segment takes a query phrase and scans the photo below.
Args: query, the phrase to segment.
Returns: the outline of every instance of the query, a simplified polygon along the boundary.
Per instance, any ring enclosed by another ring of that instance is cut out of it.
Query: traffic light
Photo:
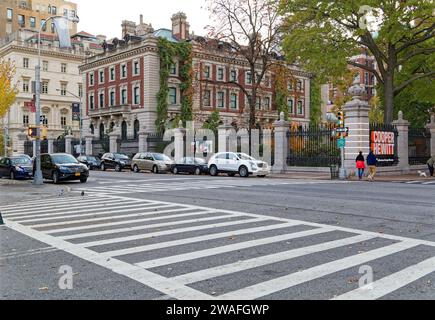
[[[340,111],[337,114],[338,121],[336,122],[338,122],[338,126],[340,127],[344,127],[344,112]]]
[[[35,127],[29,127],[28,130],[28,137],[32,138],[36,138],[38,134],[37,133],[37,128]]]
[[[41,131],[41,139],[43,140],[47,139],[48,135],[48,128],[44,126],[42,126]]]

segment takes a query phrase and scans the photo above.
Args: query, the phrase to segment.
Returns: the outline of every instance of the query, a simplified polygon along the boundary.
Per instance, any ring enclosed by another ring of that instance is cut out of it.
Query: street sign
[[[72,121],[80,121],[80,103],[73,103],[72,106]]]
[[[349,131],[349,128],[338,128],[337,127],[336,132],[340,133],[344,133]]]
[[[342,139],[337,140],[337,144],[338,148],[345,148],[346,144],[346,140],[344,138],[340,138]]]

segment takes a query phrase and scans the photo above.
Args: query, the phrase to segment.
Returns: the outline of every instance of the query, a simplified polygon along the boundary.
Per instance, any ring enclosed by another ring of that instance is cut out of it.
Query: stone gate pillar
[[[430,131],[431,135],[431,140],[430,144],[431,148],[431,156],[435,156],[435,115],[432,115],[430,124],[427,125],[427,129]]]
[[[113,132],[109,134],[109,143],[110,153],[117,153],[118,151],[118,141],[119,135],[117,133]]]
[[[49,136],[48,138],[47,136],[48,152],[50,154],[54,153],[54,138],[53,136]]]
[[[174,160],[177,161],[181,160],[184,156],[185,152],[184,138],[186,133],[186,129],[182,127],[182,121],[180,121],[179,126],[179,128],[175,129],[174,137],[174,141],[175,153]]]
[[[232,126],[226,123],[218,127],[218,152],[225,152],[229,151],[229,141],[228,132],[232,127]]]
[[[274,164],[272,168],[273,173],[285,173],[287,166],[288,148],[289,148],[288,144],[287,131],[288,133],[290,123],[284,120],[285,118],[284,113],[281,111],[279,120],[273,123],[275,134],[275,153],[274,155],[275,159]]]
[[[148,151],[148,133],[144,131],[140,131],[138,134],[139,142],[138,141],[139,147],[138,153],[143,153]]]
[[[71,135],[67,135],[66,137],[65,135],[65,153],[70,154],[72,154],[72,139],[75,138]]]
[[[366,158],[370,150],[370,133],[369,112],[370,108],[368,102],[361,100],[361,97],[365,90],[356,79],[351,87],[350,87],[348,92],[352,95],[352,100],[346,103],[343,108],[345,115],[345,126],[349,128],[349,136],[346,140],[344,168],[348,171],[347,172],[356,170],[356,165],[355,160],[361,150]]]
[[[18,154],[25,154],[25,143],[27,140],[27,134],[23,133],[19,133],[17,136],[17,143],[15,149],[15,153]]]
[[[403,112],[399,110],[398,119],[392,123],[397,127],[398,133],[398,137],[397,146],[399,162],[398,167],[403,168],[409,168],[409,145],[408,141],[409,137],[409,127],[410,123],[403,119]]]
[[[86,155],[92,155],[93,153],[93,135],[86,135],[85,138],[85,151]]]

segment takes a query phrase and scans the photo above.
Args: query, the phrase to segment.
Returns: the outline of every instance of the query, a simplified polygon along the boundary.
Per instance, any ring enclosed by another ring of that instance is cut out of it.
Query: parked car
[[[204,173],[208,173],[208,166],[206,162],[202,159],[200,158],[186,157],[178,161],[173,165],[171,170],[174,174],[185,173],[200,175]]]
[[[102,156],[101,161],[101,169],[102,171],[106,171],[108,169],[115,169],[115,171],[120,172],[124,169],[126,168],[130,168],[131,166],[132,161],[131,160],[127,155],[118,153],[107,153]]]
[[[18,156],[11,157],[5,157],[0,160],[0,177],[8,177],[12,180],[19,179],[28,179],[32,178],[33,174],[33,165],[31,159],[26,157]]]
[[[59,153],[61,154],[41,154],[41,169],[43,178],[51,180],[56,184],[62,181],[78,180],[82,183],[86,183],[89,176],[89,170],[87,166],[78,162],[72,155]],[[35,171],[35,164],[33,167],[33,175]]]
[[[85,155],[87,156],[81,156],[77,157],[77,160],[81,163],[87,165],[90,170],[99,169],[101,168],[101,161],[98,157],[89,155]]]
[[[150,171],[154,173],[170,172],[175,162],[167,156],[163,154],[157,153],[139,153],[135,155],[132,161],[131,167],[133,171],[137,173],[143,170],[146,171]]]
[[[208,165],[209,171],[211,176],[216,176],[220,173],[226,173],[230,176],[234,177],[237,173],[242,177],[248,177],[251,175],[260,177],[264,177],[270,174],[270,168],[268,164],[262,161],[257,160],[246,154],[242,153],[225,152],[223,153],[218,153],[212,156],[209,161]]]

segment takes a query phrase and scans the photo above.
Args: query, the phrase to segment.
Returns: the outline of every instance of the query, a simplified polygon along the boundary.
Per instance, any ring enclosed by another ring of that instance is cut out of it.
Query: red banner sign
[[[373,131],[371,134],[371,150],[372,148],[374,154],[380,156],[394,156],[395,150],[395,133],[393,132],[379,131]]]

